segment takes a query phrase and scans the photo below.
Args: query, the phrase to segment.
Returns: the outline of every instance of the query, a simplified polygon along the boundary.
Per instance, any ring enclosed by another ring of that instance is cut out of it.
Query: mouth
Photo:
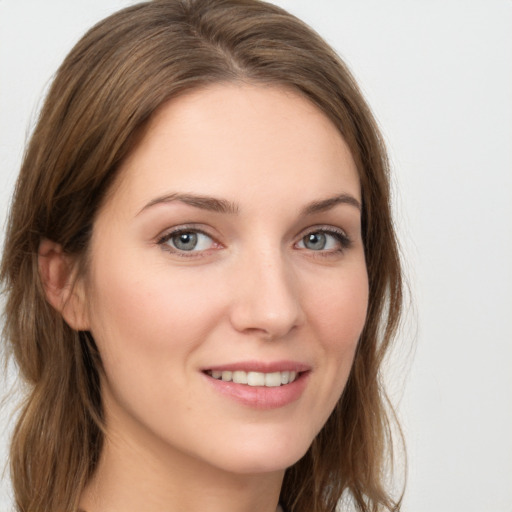
[[[246,362],[231,363],[203,369],[202,372],[212,389],[224,396],[246,406],[257,409],[274,409],[287,406],[298,400],[308,386],[309,378],[313,368],[309,365],[291,361],[260,362],[255,361],[244,361]]]
[[[278,387],[293,383],[296,380],[305,372],[295,371],[292,370],[268,372],[249,371],[237,370],[206,370],[205,374],[215,379],[225,382],[232,382],[236,384],[240,384],[255,387]]]

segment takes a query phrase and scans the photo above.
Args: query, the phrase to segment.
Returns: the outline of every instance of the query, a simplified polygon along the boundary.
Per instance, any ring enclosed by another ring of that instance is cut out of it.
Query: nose
[[[245,334],[251,334],[268,340],[281,338],[303,323],[304,315],[298,289],[298,282],[290,266],[281,253],[277,250],[266,252],[247,258],[240,262],[237,270],[233,276],[235,280],[230,315],[231,324],[236,330]]]

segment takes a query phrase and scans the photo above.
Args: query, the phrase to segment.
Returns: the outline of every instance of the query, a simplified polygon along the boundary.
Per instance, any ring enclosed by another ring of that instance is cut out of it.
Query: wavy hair
[[[348,381],[338,404],[305,456],[286,471],[280,500],[288,512],[334,512],[341,497],[349,497],[359,512],[398,511],[401,501],[392,497],[385,480],[391,455],[390,411],[381,382],[381,364],[398,325],[402,304],[402,285],[399,255],[391,216],[388,162],[379,129],[349,70],[336,54],[311,28],[281,8],[258,0],[155,0],[123,9],[97,24],[77,43],[59,68],[45,101],[24,157],[11,208],[0,274],[6,298],[4,339],[28,388],[14,432],[10,453],[11,475],[18,512],[76,511],[82,490],[95,470],[104,438],[100,383],[101,359],[90,333],[73,331],[47,302],[38,269],[38,248],[42,239],[51,239],[85,265],[93,222],[121,163],[130,152],[154,113],[167,101],[187,91],[226,81],[273,85],[296,90],[328,116],[347,142],[356,163],[362,190],[362,231],[369,282],[369,304],[367,318]]]

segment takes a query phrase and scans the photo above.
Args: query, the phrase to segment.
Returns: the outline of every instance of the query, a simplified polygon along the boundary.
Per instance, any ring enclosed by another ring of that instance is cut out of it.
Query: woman
[[[18,511],[211,510],[264,511],[334,511],[341,498],[363,511],[399,509],[385,486],[391,436],[378,371],[398,322],[401,304],[400,266],[390,212],[386,155],[376,125],[348,70],[334,53],[313,31],[280,8],[254,0],[158,0],[127,8],[99,23],[75,46],[58,71],[26,153],[14,196],[1,269],[7,296],[5,334],[29,391],[12,440],[11,470]]]

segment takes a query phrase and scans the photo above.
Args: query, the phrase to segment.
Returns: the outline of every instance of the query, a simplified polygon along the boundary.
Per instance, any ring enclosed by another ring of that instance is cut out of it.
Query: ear
[[[38,268],[48,302],[59,312],[70,327],[79,331],[89,330],[89,322],[86,305],[83,282],[76,278],[76,260],[70,255],[65,253],[60,245],[48,239],[44,239],[40,242],[38,254]]]

